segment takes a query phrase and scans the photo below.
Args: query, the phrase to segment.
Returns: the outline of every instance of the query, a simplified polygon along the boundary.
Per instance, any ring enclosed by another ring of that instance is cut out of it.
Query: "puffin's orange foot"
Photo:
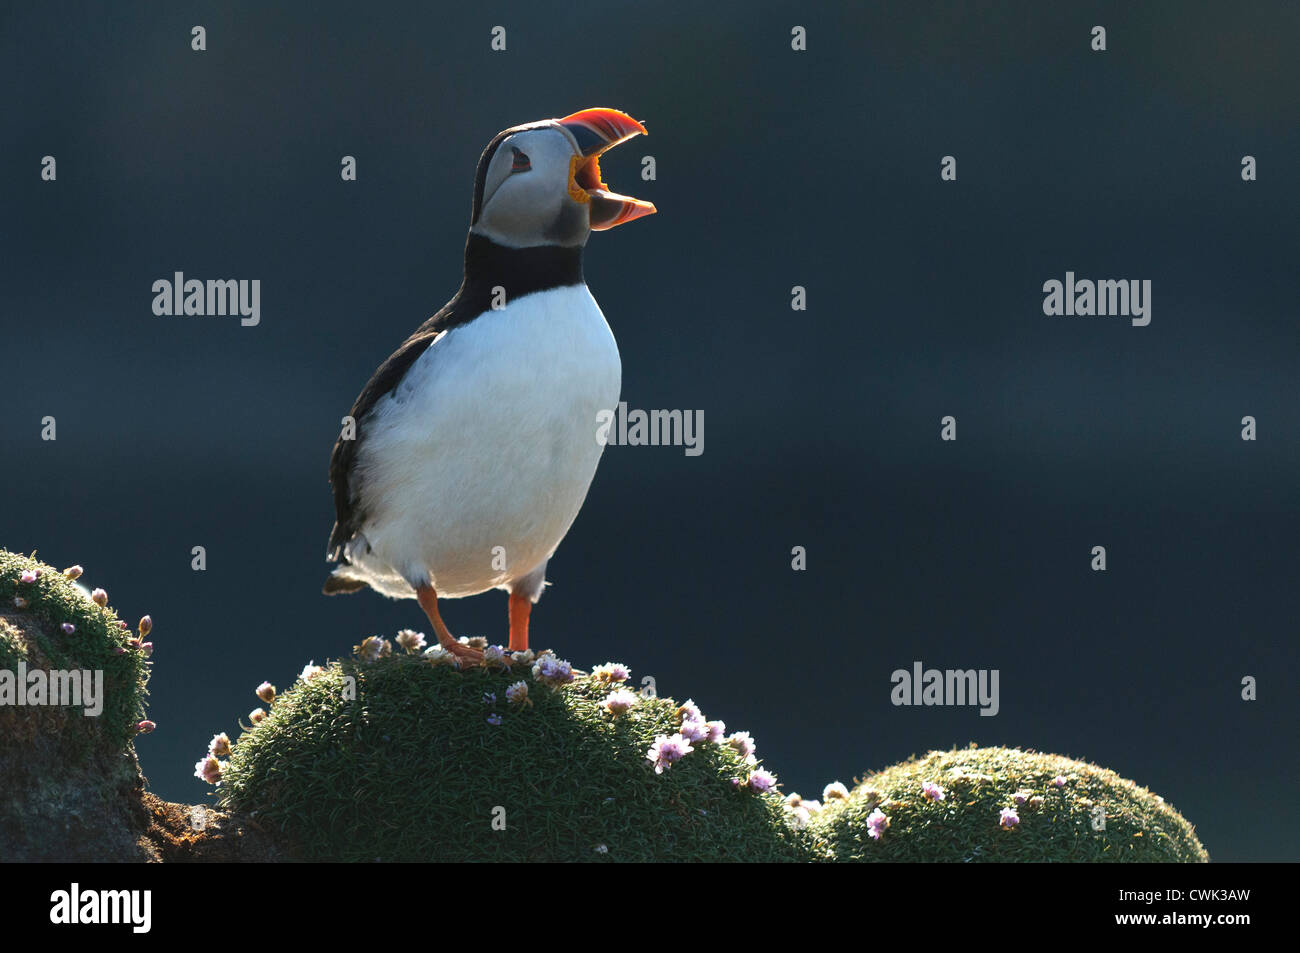
[[[440,645],[455,658],[458,666],[462,670],[480,665],[483,661],[483,651],[460,642],[453,637],[441,618],[437,604],[437,594],[431,585],[416,589],[417,599],[432,624]]]
[[[475,667],[483,664],[483,652],[477,649],[455,640],[448,643],[441,643],[443,648],[453,655],[459,668],[464,669]]]

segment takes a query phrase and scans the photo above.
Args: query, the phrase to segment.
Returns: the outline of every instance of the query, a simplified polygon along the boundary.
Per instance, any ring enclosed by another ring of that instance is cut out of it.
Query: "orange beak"
[[[605,230],[656,212],[652,203],[611,192],[601,178],[598,157],[609,149],[638,134],[648,134],[643,125],[624,112],[608,108],[590,108],[555,121],[573,137],[579,151],[570,161],[570,195],[577,202],[590,204],[590,226],[592,230]]]

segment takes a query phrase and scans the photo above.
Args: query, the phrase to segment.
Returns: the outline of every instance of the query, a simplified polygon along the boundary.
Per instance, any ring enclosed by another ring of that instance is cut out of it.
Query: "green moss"
[[[74,723],[86,723],[69,741],[68,751],[83,753],[92,746],[107,745],[116,750],[129,749],[139,721],[144,717],[144,702],[150,666],[141,652],[126,647],[131,634],[120,627],[114,610],[96,605],[59,570],[34,558],[0,550],[0,611],[9,621],[0,628],[0,668],[14,670],[20,660],[46,670],[87,670],[104,672],[104,709],[97,718],[79,717]],[[20,581],[23,570],[41,570],[40,578],[30,584]],[[59,626],[70,622],[76,630],[67,636]],[[28,709],[14,709],[15,713],[28,712],[27,722],[39,715]],[[48,711],[49,717],[58,717],[58,712]],[[15,598],[27,602],[20,608]],[[120,655],[118,648],[128,648]]]
[[[13,669],[19,661],[26,661],[28,654],[26,643],[22,636],[22,631],[4,618],[0,618],[0,669]]]
[[[558,690],[537,682],[526,665],[507,673],[477,669],[462,673],[419,656],[390,656],[365,664],[352,660],[334,664],[308,682],[300,681],[275,701],[267,718],[237,739],[218,790],[223,807],[258,812],[259,822],[280,831],[299,854],[310,859],[412,861],[576,861],[727,860],[767,862],[802,858],[805,838],[789,826],[781,798],[734,788],[730,779],[750,774],[737,753],[727,745],[704,743],[659,776],[645,756],[657,736],[678,731],[677,704],[670,699],[642,699],[632,712],[615,719],[599,705],[612,688],[587,675]],[[504,690],[518,679],[528,682],[531,708],[507,704]],[[486,720],[493,711],[502,717],[497,727]],[[496,693],[497,703],[484,702],[484,693]]]
[[[809,825],[821,856],[834,861],[887,862],[931,861],[938,862],[1012,861],[1019,862],[1205,862],[1209,860],[1191,825],[1160,797],[1109,770],[1060,756],[1002,748],[972,748],[930,753],[867,777],[846,800],[831,800]],[[889,827],[878,841],[868,835],[867,819],[877,807],[889,818]],[[942,802],[929,801],[921,793],[926,781],[937,783],[946,791]],[[1008,831],[998,823],[1002,808],[1015,808],[1020,824]],[[1041,800],[1015,806],[1017,791]],[[1059,775],[1067,779],[1062,787],[1051,783]],[[1104,815],[1104,829],[1094,829]]]

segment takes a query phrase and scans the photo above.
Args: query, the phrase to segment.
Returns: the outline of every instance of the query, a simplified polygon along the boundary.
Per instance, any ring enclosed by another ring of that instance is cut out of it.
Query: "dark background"
[[[610,447],[576,526],[550,564],[551,587],[534,615],[534,641],[585,667],[612,658],[756,738],[769,767],[805,796],[925,750],[973,741],[1037,748],[1096,761],[1159,792],[1193,821],[1214,860],[1296,859],[1296,495],[1300,471],[1296,251],[1300,14],[1294,4],[997,4],[856,4],[853,11],[750,2],[718,5],[608,3],[581,9],[497,4],[472,12],[332,3],[267,11],[252,3],[6,6],[0,16],[0,243],[1,315],[0,544],[64,566],[79,561],[125,618],[155,617],[151,714],[160,728],[137,745],[153,790],[170,800],[200,801],[209,790],[190,773],[214,731],[234,732],[263,678],[287,688],[305,662],[343,655],[365,635],[428,627],[414,602],[319,595],[332,508],[325,467],[341,419],[376,364],[456,290],[478,152],[501,127],[599,105],[630,110],[652,133],[610,154],[603,167],[612,188],[655,201],[661,214],[591,239],[586,277],[619,340],[630,407],[704,409],[704,456],[669,447]],[[912,665],[1001,670],[1001,713],[891,706],[889,674]],[[1043,316],[1041,284],[1070,270],[1083,278],[1151,278],[1154,320]],[[153,316],[151,283],[180,269],[190,278],[260,278],[263,320]],[[505,640],[504,593],[444,605],[453,632]],[[1239,700],[1243,675],[1260,678],[1258,702]],[[940,157],[957,157],[958,182],[939,181]],[[359,181],[339,180],[342,155],[357,156]],[[808,27],[809,51],[790,51],[793,24]],[[1092,25],[1108,27],[1108,52],[1090,51]],[[944,414],[958,417],[958,442],[939,441]],[[1240,181],[1244,154],[1258,157],[1259,182]],[[1109,571],[1089,570],[1092,546],[1107,546]],[[208,571],[190,571],[191,546],[207,546]],[[808,571],[790,570],[791,546],[808,547]],[[494,24],[507,27],[508,52],[488,48]],[[58,182],[39,179],[44,154],[58,158]],[[790,311],[794,284],[808,287],[808,311]],[[207,27],[207,52],[190,51],[192,25]],[[58,418],[58,441],[40,441],[42,416]],[[644,154],[657,157],[658,181],[639,180]],[[1258,418],[1258,442],[1239,439],[1245,414]]]

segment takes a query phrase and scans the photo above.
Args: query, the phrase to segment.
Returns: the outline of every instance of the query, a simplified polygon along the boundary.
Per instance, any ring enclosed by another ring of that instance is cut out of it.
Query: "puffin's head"
[[[601,180],[598,157],[617,144],[647,130],[624,112],[606,108],[591,108],[560,119],[540,121],[513,127],[498,134],[482,153],[477,170],[471,231],[504,246],[517,248],[540,245],[579,246],[585,244],[591,230],[604,230],[655,212],[654,204],[610,192]]]

